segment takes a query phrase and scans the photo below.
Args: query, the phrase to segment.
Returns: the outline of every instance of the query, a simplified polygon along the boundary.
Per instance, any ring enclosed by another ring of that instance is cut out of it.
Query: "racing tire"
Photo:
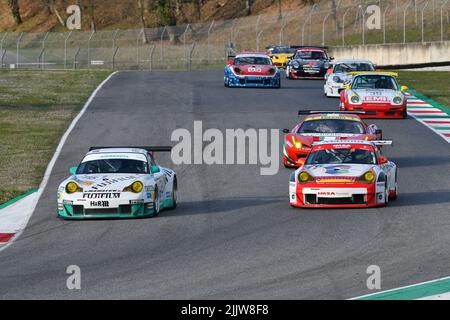
[[[154,193],[155,193],[154,197],[153,206],[154,209],[154,213],[152,217],[157,217],[159,215],[160,211],[159,193],[159,192],[157,188],[155,188]]]
[[[171,209],[175,209],[177,206],[177,180],[175,176],[172,189],[173,197],[173,204],[171,208]]]

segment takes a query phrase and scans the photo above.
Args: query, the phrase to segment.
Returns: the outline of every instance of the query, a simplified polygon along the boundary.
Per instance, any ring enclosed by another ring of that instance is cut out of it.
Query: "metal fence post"
[[[41,66],[42,69],[46,68],[44,67],[45,59],[45,43],[49,35],[49,32],[47,32],[44,37],[42,41],[42,45],[41,56],[39,57]]]
[[[259,45],[258,41],[259,27],[260,22],[261,18],[261,14],[260,16],[259,14],[256,22],[255,31],[256,38],[255,36],[256,46],[257,48]]]
[[[414,0],[411,0],[407,5],[404,10],[403,15],[403,43],[406,43],[406,13],[410,6],[412,5]]]
[[[187,24],[186,28],[183,34],[183,44],[184,58],[186,66],[188,62],[187,60],[189,58],[187,58],[186,41],[186,34],[190,27],[190,24]]]
[[[189,57],[188,70],[191,71],[192,67],[192,56],[194,49],[196,45],[196,43],[195,41],[192,45],[192,46],[189,52]]]
[[[367,9],[362,6],[361,8],[362,14],[362,44],[365,45],[365,29],[366,25],[365,18],[366,11]]]
[[[78,47],[74,55],[73,66],[73,70],[76,70],[77,68],[78,61],[77,59],[80,51],[80,47]]]
[[[386,44],[386,16],[388,9],[389,11],[390,5],[391,4],[388,4],[385,9],[383,15],[383,44]]]
[[[160,40],[160,59],[162,63],[163,61],[164,51],[163,46],[164,48],[163,41],[164,34],[166,31],[166,27],[165,25],[161,33]]]
[[[149,46],[150,50],[149,59],[150,57],[149,64],[149,70],[152,71],[153,67],[153,57],[154,53],[155,45],[151,45]]]
[[[87,61],[88,69],[90,68],[91,62],[91,50],[90,52],[91,47],[90,46],[91,40],[93,37],[95,33],[95,30],[93,30],[90,35],[88,39],[87,56]]]
[[[309,13],[307,18],[306,18],[304,23],[302,27],[302,45],[304,45],[305,31],[306,24],[309,22],[315,9],[317,5],[318,4],[314,4],[312,7],[312,8]]]
[[[260,38],[263,32],[263,30],[261,30],[258,34],[256,40],[256,51],[259,51],[260,43]]]
[[[430,2],[429,0],[428,0],[424,6],[423,7],[421,11],[421,37],[422,43],[426,42],[424,40],[424,12],[428,6]]]
[[[214,20],[212,21],[207,33],[207,59],[208,63],[210,63],[211,55],[210,38],[211,31],[213,30],[214,24]]]
[[[345,46],[345,19],[347,15],[350,11],[353,8],[351,7],[349,8],[345,11],[345,12],[343,16],[342,35],[342,45]]]
[[[4,68],[3,67],[4,56],[6,55],[6,50],[7,49],[3,50],[3,45],[4,41],[6,38],[8,34],[8,32],[6,32],[3,36],[0,42],[0,55],[1,53],[0,62],[0,68]]]
[[[444,28],[443,11],[444,7],[448,4],[449,0],[446,0],[442,5],[440,9],[440,15],[441,31],[441,41],[444,41]]]
[[[25,33],[21,32],[17,40],[16,45],[16,68],[19,68],[19,64],[20,60],[19,56],[20,50],[20,43],[22,38],[24,34]]]
[[[73,30],[71,30],[66,37],[64,43],[64,69],[68,68],[67,67],[67,42],[70,37],[72,34]]]
[[[281,25],[279,33],[279,44],[281,47],[283,40],[283,36],[284,30],[286,26],[286,18],[287,14],[283,16],[282,15]]]
[[[140,38],[144,33],[144,38],[146,39],[145,33],[145,29],[143,28],[142,28],[137,37],[136,44],[136,56],[137,68],[139,69],[140,60],[139,53],[139,48]]]
[[[117,53],[119,49],[119,47],[115,47],[112,54],[112,68],[114,71],[115,67],[115,61]]]
[[[328,13],[324,18],[322,24],[322,46],[325,46],[325,24],[327,20],[331,14],[332,13]]]

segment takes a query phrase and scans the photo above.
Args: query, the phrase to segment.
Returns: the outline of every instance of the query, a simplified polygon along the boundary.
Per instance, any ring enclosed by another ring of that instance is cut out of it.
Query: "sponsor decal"
[[[144,200],[130,200],[130,203],[131,205],[142,204],[144,203]]]
[[[98,193],[83,193],[83,198],[92,199],[115,199],[120,198],[120,192],[100,192]]]
[[[367,102],[387,102],[389,101],[388,97],[384,96],[365,96],[363,100]]]
[[[347,165],[330,165],[328,166],[324,166],[322,169],[323,173],[330,174],[342,174],[349,173],[349,171],[351,168],[351,166]]]
[[[109,207],[109,201],[90,201],[90,206],[93,207]]]
[[[324,191],[320,191],[316,194],[319,196],[334,196],[337,194],[334,192]]]
[[[248,70],[248,72],[260,72],[258,73],[262,72],[262,68],[258,67],[249,67]]]
[[[73,205],[73,201],[67,200],[63,200],[63,204],[68,205]]]

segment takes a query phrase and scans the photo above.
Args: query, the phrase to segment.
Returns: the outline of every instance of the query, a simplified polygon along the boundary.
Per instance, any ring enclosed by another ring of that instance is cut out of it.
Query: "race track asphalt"
[[[204,128],[232,129],[237,128],[292,128],[297,122],[297,110],[315,107],[336,111],[338,101],[323,97],[322,81],[283,81],[281,90],[239,89],[224,89],[221,71],[196,71],[192,72],[121,72],[114,76],[100,91],[69,137],[56,164],[49,182],[25,231],[15,243],[0,254],[0,299],[19,298],[118,299],[343,299],[369,293],[366,284],[368,265],[378,265],[381,269],[382,290],[450,275],[450,149],[448,143],[412,118],[404,120],[374,120],[384,131],[384,137],[396,140],[393,148],[385,147],[385,154],[399,166],[399,199],[385,208],[344,210],[305,210],[290,208],[288,201],[288,180],[291,170],[282,167],[276,176],[261,176],[258,165],[188,165],[172,166],[168,154],[157,155],[160,164],[175,168],[178,174],[180,204],[176,210],[162,212],[158,218],[133,220],[65,221],[56,218],[56,187],[68,174],[68,167],[77,164],[91,145],[168,145],[174,128],[192,129],[194,120],[202,120]],[[66,269],[70,264],[81,267],[81,290],[68,290]]]

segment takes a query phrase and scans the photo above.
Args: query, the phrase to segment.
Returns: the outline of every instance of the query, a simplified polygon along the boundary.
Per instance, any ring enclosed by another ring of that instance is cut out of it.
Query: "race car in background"
[[[224,83],[225,87],[257,87],[280,88],[281,84],[281,78],[279,69],[273,65],[272,61],[267,54],[257,53],[246,53],[237,54],[227,65],[224,70]]]
[[[271,58],[274,65],[280,68],[286,68],[287,62],[292,58],[296,51],[297,50],[288,46],[269,46],[265,48],[269,51],[267,53],[270,57]]]
[[[299,167],[308,155],[314,143],[321,141],[358,140],[362,140],[369,141],[382,139],[382,130],[378,128],[375,124],[367,124],[358,116],[366,113],[364,112],[358,112],[348,113],[339,111],[335,112],[323,111],[302,110],[297,113],[300,115],[307,115],[305,119],[294,127],[291,131],[288,129],[284,129],[285,136],[283,147],[283,162],[285,167]]]
[[[325,77],[326,81],[324,85],[324,94],[328,97],[340,97],[340,93],[344,88],[344,84],[351,82],[352,76],[349,72],[370,71],[375,71],[375,65],[370,60],[364,60],[350,59],[348,60],[339,60],[333,63],[333,65]]]
[[[349,74],[354,77],[351,83],[344,86],[345,90],[340,93],[340,110],[345,111],[367,111],[371,112],[360,116],[367,118],[407,118],[407,100],[404,92],[409,89],[405,86],[400,86],[396,79],[398,73],[388,72],[378,72],[353,72]]]
[[[177,207],[177,177],[173,170],[157,165],[153,156],[153,152],[169,152],[172,147],[93,147],[84,157],[78,167],[70,167],[71,176],[60,184],[57,191],[57,204],[58,216],[65,219],[116,218],[132,218],[157,216],[161,209]]]
[[[291,60],[287,62],[286,73],[286,78],[291,79],[302,79],[307,78],[320,79],[324,79],[325,76],[330,66],[330,62],[335,58],[329,57],[326,51],[327,47],[314,47],[294,46],[297,50],[295,54]]]
[[[397,166],[379,153],[378,145],[391,145],[393,141],[355,141],[318,142],[314,145],[304,164],[290,176],[289,191],[290,205],[296,207],[321,207],[336,208],[369,207],[383,206],[388,204],[389,200],[395,200],[398,194],[397,179]]]

